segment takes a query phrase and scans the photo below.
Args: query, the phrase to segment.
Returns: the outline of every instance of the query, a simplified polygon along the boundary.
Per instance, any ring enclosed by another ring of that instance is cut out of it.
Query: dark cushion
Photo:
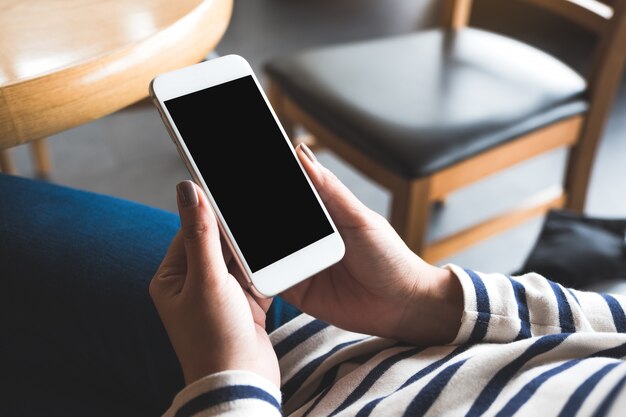
[[[476,29],[465,29],[455,32],[432,30],[402,36],[322,48],[272,60],[265,65],[266,72],[296,103],[330,129],[360,150],[405,177],[416,178],[429,174],[542,126],[586,111],[587,103],[582,97],[586,84],[582,77],[560,61],[530,46],[500,35]]]
[[[626,219],[610,219],[591,217],[563,210],[553,210],[548,213],[536,243],[521,268],[516,274],[528,272],[536,272],[554,281],[572,288],[590,288],[617,280],[626,280],[626,252],[624,242],[624,234],[626,230]]]

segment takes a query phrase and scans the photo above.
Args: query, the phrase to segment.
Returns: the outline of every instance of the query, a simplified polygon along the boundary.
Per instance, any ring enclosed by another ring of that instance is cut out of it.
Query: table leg
[[[0,171],[5,173],[14,175],[16,172],[15,166],[11,158],[10,152],[9,148],[4,150],[0,150]]]
[[[52,169],[52,165],[48,146],[46,138],[42,138],[31,142],[30,146],[32,154],[34,159],[35,169],[35,173],[37,178],[44,179],[49,179]]]

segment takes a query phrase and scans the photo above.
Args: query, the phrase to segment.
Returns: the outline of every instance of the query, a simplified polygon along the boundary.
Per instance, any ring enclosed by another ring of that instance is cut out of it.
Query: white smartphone
[[[218,218],[221,230],[244,274],[248,285],[257,295],[269,297],[281,292],[341,260],[345,251],[344,244],[332,220],[300,163],[293,147],[247,61],[238,55],[227,55],[156,76],[151,82],[150,93],[177,149],[195,182],[203,188]]]

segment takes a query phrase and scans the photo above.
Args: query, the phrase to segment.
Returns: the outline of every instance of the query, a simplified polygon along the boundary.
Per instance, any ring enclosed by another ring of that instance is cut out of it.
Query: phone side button
[[[179,147],[177,144],[176,149],[180,157],[184,162],[185,160],[185,158],[183,153],[180,147],[180,145]],[[175,141],[174,143],[176,144]]]
[[[160,117],[164,125],[165,126],[171,141],[175,144],[177,144],[176,143],[174,139],[174,133],[170,126],[170,125],[161,109],[160,110],[157,106],[157,110]]]
[[[168,126],[167,125],[167,130],[169,134],[170,139],[172,142],[172,143],[176,144],[176,141],[174,139],[174,133],[170,127]]]

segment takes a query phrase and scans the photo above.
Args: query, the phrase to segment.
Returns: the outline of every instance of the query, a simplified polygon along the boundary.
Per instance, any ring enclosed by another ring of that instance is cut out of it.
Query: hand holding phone
[[[157,76],[151,84],[151,94],[174,143],[194,180],[204,190],[217,217],[224,237],[244,273],[247,285],[259,295],[270,296],[278,294],[339,261],[343,256],[345,250],[343,242],[327,211],[295,155],[294,150],[249,65],[243,58],[236,55],[228,55]]]
[[[180,363],[186,384],[194,382],[207,375],[229,370],[242,370],[259,374],[280,388],[280,374],[277,358],[265,329],[266,313],[273,300],[253,297],[249,292],[243,291],[235,277],[241,271],[232,264],[232,254],[222,252],[217,221],[202,190],[190,181],[184,181],[177,186],[177,196],[181,225],[181,230],[174,238],[162,262],[150,284],[150,293]]]

